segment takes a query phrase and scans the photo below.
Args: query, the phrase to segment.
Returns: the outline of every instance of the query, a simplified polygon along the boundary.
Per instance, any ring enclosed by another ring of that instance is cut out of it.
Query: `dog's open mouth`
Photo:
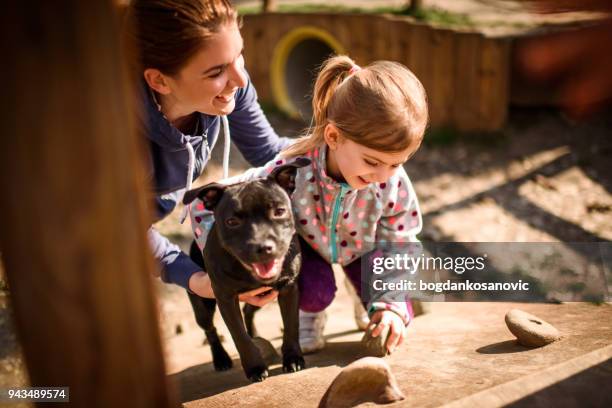
[[[274,277],[279,273],[282,266],[282,259],[276,259],[271,261],[263,263],[254,263],[250,264],[251,268],[258,277],[262,279],[270,279]]]

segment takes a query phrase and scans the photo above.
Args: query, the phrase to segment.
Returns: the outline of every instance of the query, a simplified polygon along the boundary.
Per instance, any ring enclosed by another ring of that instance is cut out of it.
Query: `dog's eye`
[[[236,217],[231,217],[227,219],[226,218],[225,222],[227,226],[231,227],[235,227],[240,225],[241,223],[241,221]]]
[[[286,209],[284,208],[276,208],[273,213],[274,217],[281,217],[286,213]]]

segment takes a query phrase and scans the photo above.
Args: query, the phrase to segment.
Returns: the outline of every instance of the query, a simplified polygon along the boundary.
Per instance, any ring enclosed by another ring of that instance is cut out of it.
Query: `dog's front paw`
[[[247,377],[253,382],[261,382],[265,380],[268,376],[268,372],[267,367],[263,366],[257,366],[246,371]]]
[[[292,372],[296,372],[301,370],[305,368],[305,362],[303,356],[298,356],[293,355],[289,356],[283,356],[283,371],[291,373]]]
[[[220,350],[216,350],[213,354],[213,364],[216,371],[225,371],[231,369],[233,365],[231,357],[227,353],[222,347]]]

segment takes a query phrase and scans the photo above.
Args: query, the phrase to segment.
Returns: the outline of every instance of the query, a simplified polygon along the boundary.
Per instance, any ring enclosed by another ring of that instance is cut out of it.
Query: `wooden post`
[[[2,135],[0,139],[0,185],[3,195],[0,205],[0,246],[10,287],[16,325],[32,386],[69,386],[71,407],[174,407],[168,390],[150,275],[154,263],[148,251],[145,233],[148,225],[141,143],[134,130],[132,114],[133,110],[119,47],[118,26],[110,0],[32,1],[15,3],[3,10],[0,20],[0,34],[4,40],[3,67],[5,108],[1,112]]]
[[[266,12],[272,12],[277,10],[277,1],[275,0],[263,0],[263,11]]]

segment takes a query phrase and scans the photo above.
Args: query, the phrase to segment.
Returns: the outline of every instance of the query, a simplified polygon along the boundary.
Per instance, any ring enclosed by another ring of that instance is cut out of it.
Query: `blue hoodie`
[[[149,158],[151,182],[155,195],[155,210],[156,222],[170,214],[181,199],[185,191],[189,159],[187,143],[192,145],[195,155],[193,181],[200,176],[209,159],[208,146],[213,146],[218,136],[221,117],[198,113],[195,135],[185,135],[171,124],[160,110],[149,88],[145,85],[143,94],[145,115],[143,126],[149,141]],[[235,95],[235,109],[228,117],[232,141],[251,165],[260,166],[272,159],[280,150],[290,144],[290,139],[279,137],[272,128],[262,111],[257,99],[257,93],[249,78],[246,87],[239,89]],[[177,284],[187,289],[190,277],[196,272],[202,270],[179,247],[160,234],[155,228],[151,227],[148,232],[149,242],[154,255],[162,264],[161,277],[164,282]]]

